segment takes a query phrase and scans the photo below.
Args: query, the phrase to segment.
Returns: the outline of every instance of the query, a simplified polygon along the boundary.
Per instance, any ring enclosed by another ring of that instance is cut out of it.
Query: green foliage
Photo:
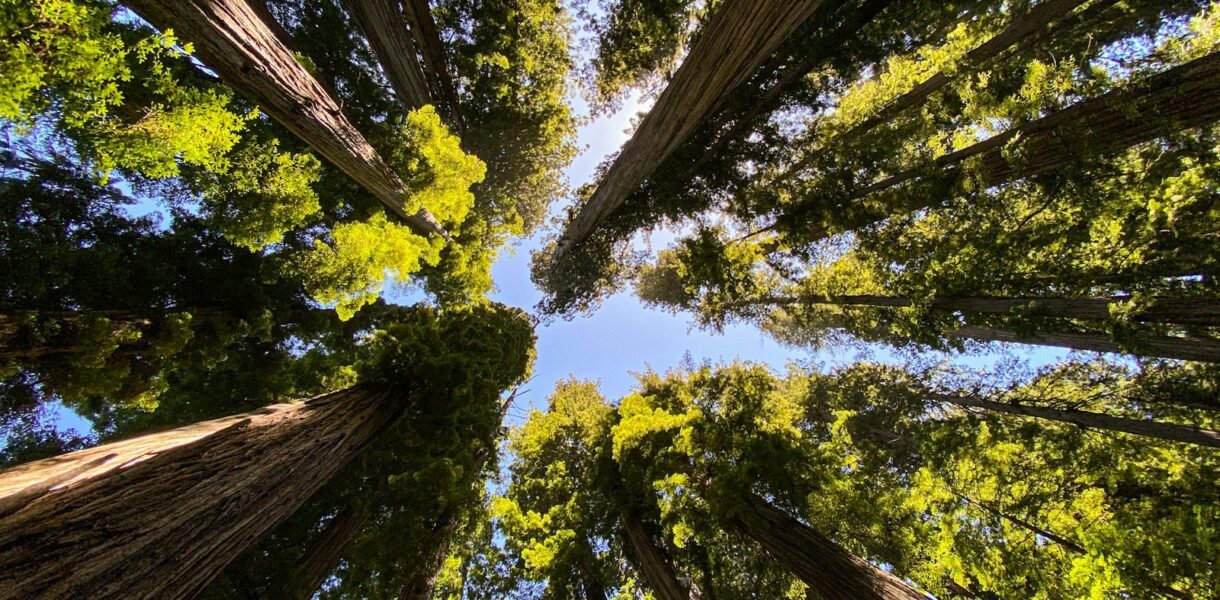
[[[594,18],[591,25],[596,35],[596,54],[591,63],[592,81],[588,83],[591,103],[602,110],[614,106],[627,90],[654,82],[674,67],[680,50],[688,38],[696,10],[689,0],[621,0],[600,3],[599,9],[606,17],[599,19]]]

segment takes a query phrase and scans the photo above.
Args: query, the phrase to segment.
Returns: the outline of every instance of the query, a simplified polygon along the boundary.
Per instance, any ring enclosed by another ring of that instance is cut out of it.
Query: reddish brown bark
[[[406,399],[396,390],[360,386],[298,402],[275,405],[250,413],[204,422],[18,466],[0,473],[0,595],[9,598],[189,598],[199,591],[244,549],[256,541],[297,508],[401,414]]]
[[[407,25],[397,0],[343,0],[345,5],[368,41],[395,93],[408,110],[418,108],[431,103],[427,82],[412,37],[407,29]]]
[[[321,533],[310,544],[299,561],[292,581],[297,590],[294,596],[300,600],[308,600],[337,568],[345,551],[360,533],[368,518],[368,513],[360,509],[349,508],[340,511],[331,518]]]
[[[853,554],[780,509],[753,495],[747,495],[743,507],[734,520],[734,525],[744,534],[758,542],[765,550],[783,564],[799,579],[809,586],[824,600],[925,600],[925,596],[901,580]]]
[[[628,511],[624,509],[620,520],[625,537],[637,560],[651,590],[659,600],[690,600],[697,597],[679,578],[668,555],[645,529],[642,522]]]
[[[127,0],[126,4],[151,24],[162,29],[173,29],[180,38],[193,44],[197,56],[227,84],[254,100],[260,108],[377,198],[387,209],[421,233],[449,236],[425,208],[413,215],[405,211],[408,188],[363,136],[346,118],[337,102],[317,79],[305,69],[247,0]]]
[[[460,136],[464,128],[461,117],[459,100],[444,46],[427,0],[403,0],[403,13],[413,35],[427,70],[431,77],[432,98],[442,107],[442,114],[447,117],[448,122]]]
[[[727,0],[721,4],[663,92],[603,178],[594,193],[567,225],[557,245],[554,260],[560,260],[563,254],[584,240],[606,216],[617,210],[631,193],[710,116],[739,85],[822,4],[822,0],[795,2],[788,0]]]

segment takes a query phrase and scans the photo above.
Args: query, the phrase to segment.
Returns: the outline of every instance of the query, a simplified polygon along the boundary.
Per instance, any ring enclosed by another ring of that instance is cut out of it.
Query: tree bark
[[[553,260],[557,261],[574,246],[582,242],[602,220],[619,208],[630,194],[714,112],[734,90],[822,4],[822,0],[793,1],[787,0],[727,0],[721,4],[661,95],[605,175],[590,198],[568,224],[558,243]]]
[[[621,522],[626,539],[630,546],[652,591],[659,600],[692,600],[697,598],[687,586],[681,582],[668,555],[645,529],[642,522],[625,508],[621,508]]]
[[[990,401],[976,396],[959,396],[948,394],[933,394],[935,400],[967,408],[977,408],[1009,414],[1058,421],[1093,429],[1114,431],[1171,441],[1220,448],[1220,432],[1184,425],[1114,416],[1085,411]]]
[[[686,180],[695,175],[699,169],[709,162],[731,141],[744,134],[754,119],[765,112],[773,111],[778,105],[785,92],[816,68],[826,63],[832,56],[833,51],[860,34],[864,27],[889,6],[899,0],[868,0],[851,14],[834,35],[803,59],[784,70],[778,81],[761,93],[747,110],[736,116],[723,114],[719,122],[712,125],[713,129],[720,129],[731,120],[731,125],[716,137],[695,162],[682,171],[677,179]]]
[[[302,600],[309,600],[338,566],[342,558],[343,553],[361,531],[369,516],[365,510],[347,508],[339,512],[331,519],[318,537],[311,542],[299,561],[292,582],[298,588],[292,597]]]
[[[837,544],[763,499],[750,494],[745,497],[745,507],[733,518],[733,523],[744,534],[758,542],[766,551],[783,564],[799,579],[816,591],[823,600],[859,600],[876,599],[925,600],[925,596],[897,577],[852,554]]]
[[[403,13],[413,35],[425,66],[432,76],[432,97],[445,108],[441,113],[448,117],[448,122],[460,136],[464,129],[456,87],[449,64],[444,46],[427,0],[403,0]]]
[[[425,208],[413,215],[405,211],[405,201],[409,191],[403,181],[385,162],[359,131],[343,116],[341,108],[317,79],[304,68],[246,0],[126,0],[126,4],[148,22],[163,30],[172,28],[183,40],[194,44],[196,55],[227,84],[254,100],[264,111],[376,197],[385,207],[421,234],[438,234],[450,239],[446,231]]]
[[[606,590],[599,577],[594,566],[593,550],[586,540],[582,540],[580,550],[582,554],[578,566],[580,579],[585,600],[608,600]]]
[[[415,47],[397,0],[344,0],[344,4],[364,34],[383,69],[396,95],[409,111],[431,103],[427,82]]]
[[[844,200],[853,204],[851,221],[830,228],[807,220],[812,209],[797,209],[762,231],[773,230],[783,221],[808,229],[801,237],[804,242],[817,241],[838,233],[877,223],[895,215],[933,207],[946,199],[929,194],[910,194],[885,202],[860,202],[870,196],[939,170],[943,176],[955,180],[962,176],[961,163],[971,158],[978,158],[977,178],[984,189],[1017,179],[1051,172],[1071,164],[1083,156],[1098,156],[1116,152],[1170,133],[1206,125],[1220,119],[1220,54],[1211,54],[1150,77],[1125,89],[1117,90],[1081,102],[936,159],[927,167],[908,170],[863,187]],[[1019,144],[1021,163],[1015,164],[1007,160],[1005,149],[1010,143]]]
[[[273,405],[257,411],[183,427],[30,463],[0,473],[0,598],[190,598],[199,591],[235,557],[295,510],[402,413],[406,401],[400,390],[359,386],[297,402]]]
[[[1135,335],[1131,337],[1131,344],[1121,344],[1107,334],[1058,332],[1046,333],[1025,333],[994,327],[966,325],[946,333],[946,336],[981,341],[996,341],[1056,347],[1106,353],[1114,353],[1202,362],[1220,362],[1220,339],[1151,335]]]

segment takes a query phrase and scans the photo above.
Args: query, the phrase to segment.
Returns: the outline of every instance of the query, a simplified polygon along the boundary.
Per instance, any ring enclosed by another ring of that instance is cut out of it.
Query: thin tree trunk
[[[1086,554],[1086,550],[1076,542],[1056,533],[1039,527],[1025,520],[1001,511],[985,503],[977,501],[964,495],[955,493],[958,498],[971,505],[976,506],[997,517],[1001,518],[1043,538],[1055,543],[1075,554]]]
[[[948,394],[933,394],[936,401],[945,402],[968,408],[977,408],[1009,414],[1057,421],[1094,429],[1120,432],[1171,441],[1220,448],[1220,432],[1191,426],[1114,416],[1086,411],[1053,408],[991,401],[975,396],[959,396]]]
[[[789,0],[727,0],[721,4],[661,95],[605,175],[590,198],[568,224],[558,243],[554,257],[557,261],[574,246],[582,242],[602,220],[619,208],[630,194],[714,112],[732,92],[822,4],[822,0],[793,1]]]
[[[409,25],[425,65],[432,76],[433,91],[432,96],[444,107],[443,114],[448,117],[449,123],[460,136],[464,129],[456,86],[454,82],[444,46],[427,0],[403,0],[403,13]]]
[[[928,301],[927,305],[934,310],[966,313],[1012,315],[1106,321],[1112,319],[1111,308],[1132,301],[1131,296],[1097,297],[1009,297],[987,296],[938,296]],[[1206,297],[1158,297],[1149,299],[1146,304],[1137,308],[1128,315],[1133,320],[1144,323],[1220,326],[1220,300]],[[868,295],[834,295],[804,299],[792,296],[769,296],[758,299],[739,302],[733,305],[770,304],[781,305],[802,302],[817,304],[903,308],[915,305],[910,298],[902,296]]]
[[[955,71],[976,69],[1008,49],[1032,37],[1036,37],[1047,31],[1054,22],[1063,17],[1090,0],[1045,0],[1010,22],[1007,27],[985,42],[965,54],[954,66]],[[844,137],[855,137],[886,123],[901,112],[920,104],[932,94],[941,89],[951,81],[951,76],[941,70],[885,106],[874,115],[852,128]]]
[[[1140,334],[1131,335],[1129,343],[1119,343],[1107,334],[1067,332],[1022,332],[990,326],[964,325],[956,329],[942,333],[947,337],[980,341],[994,341],[1047,346],[1089,351],[1206,362],[1220,362],[1220,340],[1209,338]],[[843,296],[844,302],[837,302],[835,297],[830,298],[786,296],[770,296],[728,304],[729,308],[750,305],[786,306],[791,305],[860,305],[893,307],[908,306],[910,301],[900,297],[870,296]],[[991,298],[958,298],[963,305],[980,306],[986,305],[997,312],[1009,302],[1029,302],[1030,299]],[[1179,307],[1184,309],[1190,303],[1184,303]],[[1202,309],[1199,314],[1205,314],[1208,309]]]
[[[183,427],[22,465],[0,472],[0,598],[190,598],[199,591],[235,557],[298,508],[401,414],[407,399],[400,390],[359,386],[302,401],[269,406],[257,411]]]
[[[347,508],[337,513],[327,524],[319,536],[311,542],[299,561],[291,583],[297,588],[293,597],[302,600],[310,599],[338,566],[345,551],[360,533],[369,516],[363,509]]]
[[[344,0],[344,4],[364,34],[383,69],[400,102],[410,111],[431,103],[427,82],[412,39],[397,0]]]
[[[180,38],[193,44],[198,57],[226,83],[255,101],[264,111],[376,197],[385,207],[422,234],[449,235],[425,208],[413,215],[404,210],[408,188],[363,136],[344,116],[338,103],[304,67],[246,0],[126,0],[126,4],[147,21],[162,30],[173,29]]]
[[[823,600],[862,600],[875,599],[926,600],[925,596],[897,577],[852,554],[837,544],[763,499],[751,494],[745,498],[745,508],[732,520],[742,533],[758,542],[764,549],[785,566],[799,579],[816,591]]]
[[[970,158],[977,158],[979,187],[987,188],[1025,177],[1051,172],[1076,162],[1080,157],[1105,155],[1181,130],[1207,125],[1220,119],[1220,54],[1211,54],[1150,77],[1125,89],[1113,91],[1081,102],[939,158],[926,167],[908,170],[863,187],[844,200],[852,205],[850,222],[837,225],[833,230],[818,223],[808,223],[810,209],[798,209],[756,233],[775,229],[781,221],[807,228],[801,238],[805,243],[824,239],[836,233],[874,224],[895,215],[933,207],[947,199],[931,194],[906,194],[889,201],[858,202],[940,169],[942,176],[953,182],[964,174],[959,165]],[[1008,161],[1005,150],[1010,142],[1019,143],[1022,160],[1018,165]]]
[[[423,560],[411,566],[404,584],[400,590],[398,600],[427,600],[431,597],[438,572],[445,560],[457,522],[458,513],[452,505],[445,508],[430,532],[427,549]]]
[[[1220,361],[1220,339],[1151,335],[1132,335],[1129,344],[1119,343],[1107,334],[1058,332],[1044,333],[1037,332],[1027,333],[994,327],[966,325],[945,334],[951,337],[981,341],[994,341],[1056,347],[1106,353],[1117,353],[1130,355],[1216,363]]]
[[[642,522],[625,507],[621,507],[621,522],[625,536],[640,564],[641,570],[652,591],[659,600],[691,600],[698,597],[680,580],[668,555],[645,529]]]
[[[578,567],[585,600],[607,600],[607,593],[595,569],[593,551],[587,541],[582,540],[581,557]]]

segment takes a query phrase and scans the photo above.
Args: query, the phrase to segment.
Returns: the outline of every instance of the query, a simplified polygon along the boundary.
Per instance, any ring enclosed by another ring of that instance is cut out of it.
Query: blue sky
[[[781,368],[792,354],[753,328],[743,326],[731,327],[720,335],[689,328],[686,315],[673,315],[643,306],[628,290],[610,297],[596,312],[567,321],[559,320],[538,327],[537,361],[533,380],[523,388],[522,401],[512,415],[519,418],[527,405],[545,409],[545,399],[555,382],[569,376],[601,382],[602,392],[613,399],[624,395],[635,381],[631,373],[642,371],[649,367],[662,371],[677,365],[688,355],[694,360],[728,361],[737,358],[759,361]],[[580,128],[578,143],[584,150],[566,171],[573,188],[589,181],[597,164],[627,141],[630,117],[644,108],[633,98],[618,113],[598,119]],[[492,299],[530,311],[543,295],[531,282],[529,274],[530,253],[537,248],[542,236],[541,232],[501,258],[493,268],[493,276],[498,288]],[[579,110],[585,107],[578,99],[574,104]]]

